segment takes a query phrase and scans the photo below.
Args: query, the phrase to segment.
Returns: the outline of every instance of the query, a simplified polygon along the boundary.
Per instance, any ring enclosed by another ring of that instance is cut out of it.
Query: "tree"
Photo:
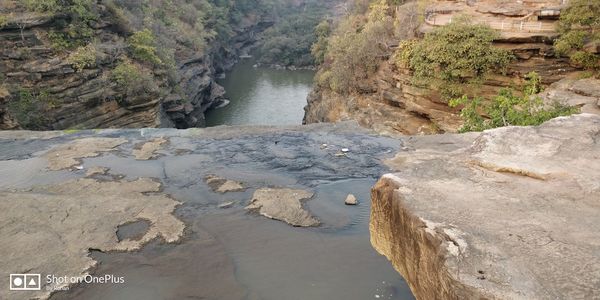
[[[494,47],[493,41],[499,37],[498,33],[487,25],[471,24],[465,19],[461,18],[448,25],[437,28],[425,35],[424,39],[407,41],[403,42],[396,53],[397,63],[401,66],[408,66],[413,72],[413,76],[417,84],[430,85],[441,92],[443,96],[447,99],[463,95],[466,87],[480,84],[491,71],[503,71],[513,57],[509,51]]]
[[[569,7],[562,12],[559,22],[559,33],[562,35],[556,40],[554,45],[557,55],[562,55],[569,56],[573,63],[586,69],[596,70],[600,70],[600,57],[595,50],[586,50],[586,48],[596,48],[600,46],[600,0],[572,0]]]
[[[497,96],[492,99],[491,103],[484,105],[485,101],[480,97],[471,98],[465,95],[459,98],[450,100],[449,104],[453,107],[462,106],[461,112],[461,116],[464,122],[461,132],[476,131],[482,131],[488,129],[506,126],[529,126],[538,125],[546,121],[556,117],[570,115],[578,111],[577,107],[572,107],[566,106],[557,102],[550,105],[544,104],[542,99],[536,94],[542,91],[541,83],[541,79],[537,73],[533,72],[526,75],[527,82],[523,89],[523,96],[519,96],[511,89],[502,89]],[[488,118],[485,118],[479,113],[483,110]]]
[[[331,26],[329,20],[322,20],[315,28],[316,41],[311,47],[311,52],[317,64],[321,64],[324,62],[326,53],[327,53],[328,43],[329,36],[331,32]]]

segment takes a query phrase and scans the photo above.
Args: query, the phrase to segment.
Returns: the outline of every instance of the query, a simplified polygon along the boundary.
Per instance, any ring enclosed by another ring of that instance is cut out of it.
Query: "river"
[[[277,70],[265,67],[252,67],[256,62],[252,59],[244,59],[239,63],[219,82],[227,92],[226,97],[231,101],[229,105],[207,112],[206,118],[207,126],[230,125],[301,125],[304,113],[303,109],[306,104],[306,98],[312,87],[312,83],[315,72],[308,70]]]

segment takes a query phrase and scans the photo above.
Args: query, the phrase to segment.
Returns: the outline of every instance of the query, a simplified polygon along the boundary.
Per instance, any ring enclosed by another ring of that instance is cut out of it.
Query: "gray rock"
[[[557,118],[537,127],[510,127],[496,129],[458,139],[461,135],[445,135],[414,139],[411,146],[419,150],[399,153],[389,164],[397,173],[385,175],[373,190],[370,228],[372,245],[381,253],[388,257],[408,282],[417,299],[594,299],[600,292],[600,162],[600,116],[584,114],[565,118]],[[448,140],[456,142],[449,147]]]

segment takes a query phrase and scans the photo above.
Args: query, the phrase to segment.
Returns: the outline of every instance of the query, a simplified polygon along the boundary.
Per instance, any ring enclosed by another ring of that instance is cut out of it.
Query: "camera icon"
[[[10,274],[10,291],[36,291],[41,290],[41,274]]]

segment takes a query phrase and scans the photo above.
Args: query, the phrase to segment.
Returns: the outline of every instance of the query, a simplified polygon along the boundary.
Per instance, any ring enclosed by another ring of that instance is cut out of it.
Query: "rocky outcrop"
[[[387,163],[396,172],[384,176],[372,190],[371,242],[378,251],[387,257],[407,281],[417,299],[595,299],[600,292],[600,222],[600,162],[600,116],[584,114],[554,119],[538,127],[510,127],[491,130],[479,134],[434,136],[410,139],[404,150]]]
[[[600,114],[600,80],[592,78],[582,79],[574,79],[566,78],[550,85],[547,89],[540,94],[540,96],[546,103],[551,104],[555,102],[558,102],[565,105],[579,107],[582,113]]]
[[[458,116],[459,110],[451,108],[436,89],[415,85],[411,71],[405,67],[400,67],[395,64],[395,57],[382,62],[377,72],[362,84],[365,88],[349,95],[342,95],[321,87],[315,87],[308,98],[308,104],[305,109],[304,123],[333,122],[344,120],[356,120],[362,125],[384,134],[427,134],[455,132],[462,126],[462,119]],[[518,86],[523,84],[526,73],[534,71],[540,75],[545,85],[549,85],[579,71],[576,67],[570,65],[568,59],[556,57],[553,50],[553,39],[558,35],[554,29],[555,19],[531,23],[538,26],[529,30],[519,28],[523,8],[530,12],[543,3],[511,5],[511,9],[504,3],[501,10],[491,7],[484,1],[462,3],[456,2],[434,1],[427,9],[428,21],[419,28],[417,36],[421,36],[435,27],[451,21],[453,15],[467,14],[476,22],[486,23],[501,32],[501,38],[494,42],[496,46],[511,51],[516,58],[508,67],[505,74],[492,74],[480,87],[476,94],[488,99],[497,94],[500,89]],[[510,25],[517,26],[513,30],[501,29]],[[435,14],[439,20],[434,19]]]
[[[186,128],[204,126],[204,112],[223,103],[225,90],[214,81],[218,74],[231,67],[237,60],[239,54],[256,41],[256,35],[273,23],[262,18],[249,19],[242,23],[233,25],[234,31],[228,44],[213,43],[206,53],[200,53],[182,40],[165,33],[163,38],[173,41],[176,68],[173,75],[163,68],[141,64],[144,75],[149,75],[151,81],[144,90],[144,94],[128,92],[111,80],[112,71],[127,53],[126,39],[133,29],[122,26],[120,16],[103,1],[98,1],[94,8],[98,11],[99,20],[92,25],[96,57],[94,65],[80,70],[69,61],[70,51],[64,51],[54,45],[51,36],[71,21],[68,16],[26,12],[18,7],[0,7],[0,16],[7,21],[0,28],[0,110],[0,129],[21,129],[54,130],[58,129],[168,127]]]

